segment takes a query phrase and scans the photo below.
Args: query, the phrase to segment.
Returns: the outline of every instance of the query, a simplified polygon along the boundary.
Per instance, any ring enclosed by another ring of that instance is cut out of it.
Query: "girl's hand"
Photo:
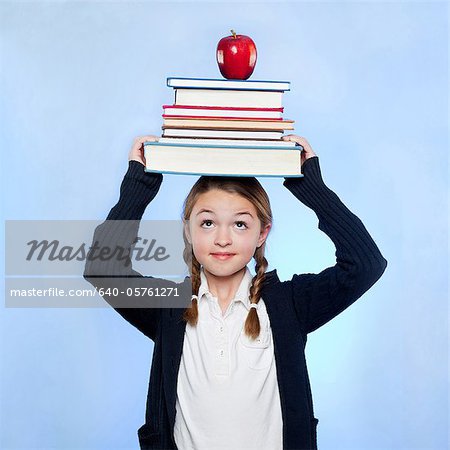
[[[290,135],[282,136],[282,140],[295,142],[295,143],[300,145],[304,148],[301,152],[301,166],[308,159],[312,157],[317,156],[308,142],[304,137],[296,136],[298,135],[294,135]]]
[[[139,162],[145,166],[146,164],[145,160],[144,153],[143,143],[147,141],[158,141],[158,136],[148,135],[146,136],[140,136],[135,139],[128,156],[129,161],[133,160]]]

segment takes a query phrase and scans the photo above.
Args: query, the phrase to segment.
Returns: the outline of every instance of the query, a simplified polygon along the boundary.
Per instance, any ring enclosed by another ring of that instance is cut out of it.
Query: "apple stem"
[[[233,38],[237,39],[236,38],[236,34],[234,30],[232,29],[231,28],[231,32],[233,36]]]

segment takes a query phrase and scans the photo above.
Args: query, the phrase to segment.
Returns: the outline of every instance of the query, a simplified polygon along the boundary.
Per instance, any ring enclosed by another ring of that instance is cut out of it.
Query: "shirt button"
[[[223,332],[223,327],[221,325],[220,330],[220,332]]]
[[[224,355],[224,351],[222,349],[220,352],[220,356],[223,356]]]

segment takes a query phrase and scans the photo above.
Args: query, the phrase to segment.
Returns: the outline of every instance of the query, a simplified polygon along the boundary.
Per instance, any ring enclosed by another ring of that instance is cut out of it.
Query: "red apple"
[[[243,80],[248,79],[253,72],[257,58],[257,52],[255,43],[250,37],[236,34],[232,29],[231,31],[232,35],[222,38],[217,45],[216,57],[220,72],[226,79],[239,79]]]

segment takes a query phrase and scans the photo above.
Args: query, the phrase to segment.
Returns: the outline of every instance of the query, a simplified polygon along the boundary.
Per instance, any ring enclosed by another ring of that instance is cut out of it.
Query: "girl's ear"
[[[257,249],[258,248],[263,245],[268,235],[271,228],[272,224],[268,224],[261,230],[257,245]]]
[[[189,226],[189,221],[184,221],[184,230],[186,238],[191,245],[192,245],[192,241]]]

